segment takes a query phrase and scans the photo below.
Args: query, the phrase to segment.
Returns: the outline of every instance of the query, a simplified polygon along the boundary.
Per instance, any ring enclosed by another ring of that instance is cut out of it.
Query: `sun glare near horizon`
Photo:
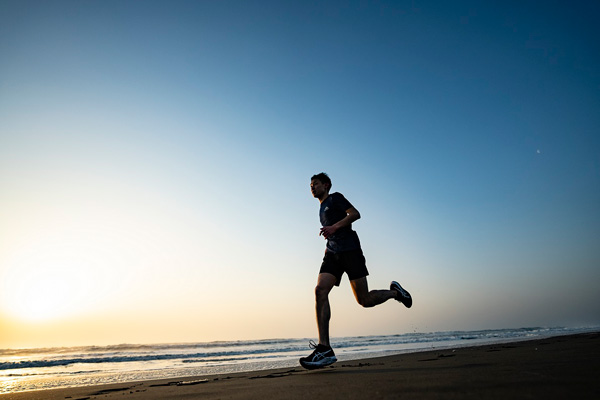
[[[27,322],[44,322],[74,315],[84,311],[90,304],[89,298],[86,294],[86,282],[90,282],[85,275],[86,268],[81,268],[86,259],[79,254],[60,254],[56,252],[43,250],[21,259],[10,270],[6,271],[3,280],[1,299],[1,306],[4,312],[14,318]]]
[[[53,235],[42,235],[19,246],[15,243],[9,254],[4,260],[5,267],[0,273],[0,312],[22,322],[34,323],[51,322],[65,318],[74,317],[94,310],[107,295],[114,289],[109,280],[111,274],[115,274],[119,264],[112,264],[98,253],[104,243],[91,241],[86,235],[77,236],[72,233],[52,231]]]

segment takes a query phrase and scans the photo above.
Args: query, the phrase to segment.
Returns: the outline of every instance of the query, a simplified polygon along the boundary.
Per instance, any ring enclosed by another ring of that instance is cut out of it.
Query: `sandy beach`
[[[262,399],[279,398],[292,399],[325,398],[362,399],[371,397],[381,399],[535,399],[563,397],[582,399],[595,399],[600,397],[600,332],[518,342],[423,352],[337,363],[321,370],[307,371],[300,367],[235,374],[196,377],[26,392],[0,395],[0,400],[65,400],[120,399],[124,400],[147,399]]]

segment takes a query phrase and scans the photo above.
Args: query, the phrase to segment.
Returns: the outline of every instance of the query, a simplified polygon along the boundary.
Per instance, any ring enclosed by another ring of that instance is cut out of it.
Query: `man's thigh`
[[[363,277],[350,281],[350,282],[354,295],[357,301],[362,304],[361,301],[367,297],[369,292],[367,278]]]

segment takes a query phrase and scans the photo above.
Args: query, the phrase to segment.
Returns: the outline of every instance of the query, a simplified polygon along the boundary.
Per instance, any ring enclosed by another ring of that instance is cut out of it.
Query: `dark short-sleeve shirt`
[[[319,213],[320,217],[321,226],[331,226],[346,217],[348,209],[353,208],[352,204],[340,193],[334,192],[329,195],[321,204]],[[340,229],[333,235],[327,239],[327,251],[336,253],[358,249],[360,249],[360,242],[357,233],[349,226]]]

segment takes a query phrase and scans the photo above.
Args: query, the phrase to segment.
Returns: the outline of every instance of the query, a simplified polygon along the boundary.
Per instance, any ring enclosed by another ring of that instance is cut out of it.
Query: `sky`
[[[310,176],[323,171],[363,216],[355,224],[368,263],[370,289],[385,289],[396,279],[414,296],[411,310],[393,301],[365,310],[355,302],[347,277],[330,295],[332,337],[546,326],[598,326],[600,322],[600,55],[599,3],[594,1],[461,1],[448,2],[410,1],[0,1],[0,348],[316,337],[313,291],[326,243],[319,235],[318,201],[309,192]]]

